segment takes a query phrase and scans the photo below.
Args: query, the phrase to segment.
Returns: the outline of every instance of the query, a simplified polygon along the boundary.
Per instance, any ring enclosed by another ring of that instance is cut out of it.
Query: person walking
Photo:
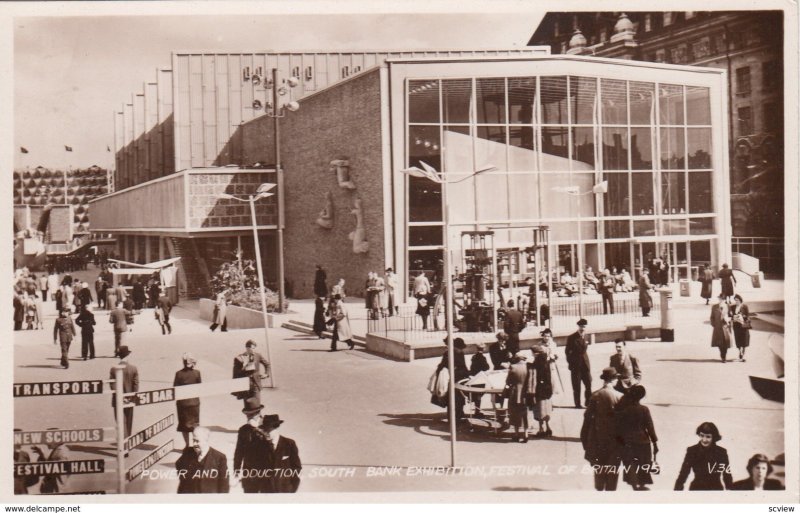
[[[652,298],[650,294],[650,290],[652,287],[649,277],[649,271],[647,268],[643,268],[638,282],[639,296],[639,302],[642,312],[642,317],[648,317],[653,304]]]
[[[526,359],[524,355],[517,353],[512,357],[506,380],[504,392],[508,399],[508,409],[510,424],[514,427],[517,443],[528,443],[528,405],[532,400],[535,387],[532,383]]]
[[[38,278],[39,292],[41,295],[43,302],[47,302],[48,286],[48,279],[47,274],[44,273]]]
[[[103,309],[105,304],[104,282],[102,274],[99,274],[94,284],[95,291],[97,300],[97,306],[99,309]]]
[[[742,295],[736,294],[734,297],[734,305],[729,309],[729,313],[731,321],[735,344],[739,352],[739,361],[744,363],[746,350],[749,346],[751,325],[750,318],[749,308],[743,301]]]
[[[609,270],[605,269],[603,272],[600,282],[598,284],[602,298],[603,306],[603,314],[614,314],[614,302],[613,297],[615,285],[615,281]]]
[[[333,352],[337,351],[337,345],[339,341],[343,342],[348,344],[348,348],[352,350],[355,346],[352,339],[353,335],[349,321],[348,313],[341,298],[335,298],[332,307],[329,312],[334,325],[334,333],[331,339],[330,351]]]
[[[221,332],[227,332],[227,306],[226,291],[218,292],[216,299],[212,319],[212,323],[209,328],[211,332],[214,332],[218,326],[221,326]]]
[[[171,334],[172,331],[170,323],[170,314],[172,309],[172,305],[170,301],[167,297],[165,291],[160,291],[155,310],[155,315],[161,327],[162,335],[167,334]]]
[[[280,426],[284,422],[276,413],[262,417],[261,431],[265,433],[266,442],[268,449],[268,470],[272,471],[269,475],[267,493],[296,493],[300,484],[300,474],[302,470],[302,466],[297,445],[294,440],[280,434]]]
[[[701,285],[701,298],[706,299],[706,305],[708,305],[710,300],[712,296],[714,275],[712,270],[706,265],[704,265],[700,279]]]
[[[196,427],[193,432],[193,446],[184,448],[183,452],[175,463],[179,476],[179,486],[176,493],[180,494],[229,493],[229,480],[226,455],[211,447],[209,442],[210,430],[204,427]]]
[[[84,361],[95,358],[95,349],[93,337],[96,323],[95,317],[92,311],[92,304],[85,304],[82,308],[79,314],[75,320],[75,324],[81,328],[81,356]]]
[[[748,478],[734,482],[730,489],[735,491],[756,490],[761,491],[784,490],[785,488],[780,481],[768,477],[773,471],[773,467],[768,457],[763,454],[755,454],[749,459],[747,464]]]
[[[682,491],[689,474],[693,472],[694,478],[689,487],[689,491],[696,491],[731,490],[733,483],[730,470],[728,454],[726,449],[716,444],[722,438],[716,425],[711,422],[702,422],[695,431],[700,441],[695,445],[688,447],[676,481],[674,487],[674,491]]]
[[[257,344],[252,340],[248,340],[245,345],[246,351],[234,358],[233,371],[233,378],[248,377],[250,382],[250,387],[248,391],[234,393],[238,398],[244,400],[244,408],[252,408],[261,405],[262,378],[269,377],[270,369],[270,363],[259,353],[255,351]],[[262,365],[264,370],[262,374],[261,370]]]
[[[327,297],[328,293],[327,279],[327,275],[325,271],[321,265],[317,263],[316,268],[314,282],[314,295],[318,297]]]
[[[513,300],[508,300],[503,327],[504,331],[508,336],[507,346],[509,351],[512,355],[520,351],[520,343],[519,334],[525,326],[524,314],[519,309],[515,308]]]
[[[76,295],[79,302],[76,306],[77,306],[77,311],[80,311],[80,308],[85,305],[91,305],[93,301],[88,282],[81,283],[79,291]]]
[[[727,312],[728,309],[723,297],[721,295],[711,309],[710,323],[713,328],[711,346],[719,349],[721,361],[727,363],[726,355],[730,344],[730,329]]]
[[[386,269],[384,278],[386,299],[387,301],[388,315],[391,316],[399,313],[399,301],[397,296],[398,288],[398,279],[396,274],[394,273],[393,268],[390,267]]]
[[[576,332],[570,335],[567,340],[565,349],[566,357],[571,375],[574,403],[576,408],[584,408],[581,404],[581,383],[584,387],[584,395],[587,405],[591,396],[591,375],[590,364],[587,351],[589,341],[585,332],[588,321],[585,319],[580,319],[577,323],[578,328]]]
[[[139,377],[138,368],[132,364],[127,359],[131,352],[128,346],[124,345],[119,347],[118,355],[120,359],[117,365],[123,367],[122,376],[122,390],[123,394],[131,393],[139,391]],[[132,401],[123,400],[124,433],[126,438],[131,436],[134,412],[134,406]],[[116,369],[111,367],[109,374],[111,380],[116,380]],[[116,413],[116,399],[115,394],[112,394],[111,405]],[[117,391],[118,385],[114,382],[112,389]]]
[[[49,292],[51,300],[55,300],[55,295],[59,288],[60,282],[60,276],[52,271],[51,270],[47,277],[47,289]]]
[[[645,491],[649,489],[647,485],[653,484],[651,474],[654,464],[655,455],[659,452],[658,441],[651,415],[648,407],[639,403],[646,396],[646,389],[641,385],[636,384],[631,386],[627,393],[616,406],[617,430],[622,440],[623,481],[631,485],[635,491]]]
[[[133,283],[132,293],[132,297],[134,304],[134,309],[138,311],[143,309],[145,305],[146,301],[146,294],[144,285],[139,278]]]
[[[161,288],[158,280],[152,277],[150,285],[148,289],[149,294],[148,301],[148,307],[152,308],[156,308],[159,297],[161,293]]]
[[[117,293],[117,289],[107,284],[106,289],[106,303],[107,309],[111,310],[117,307],[118,303],[121,303],[118,298]]]
[[[732,270],[728,268],[728,264],[724,263],[721,270],[719,271],[718,276],[721,282],[721,296],[723,296],[726,303],[729,303],[730,298],[734,296],[735,292],[734,286],[737,282]]]
[[[244,493],[264,493],[268,491],[266,470],[268,466],[268,460],[270,456],[265,433],[260,430],[262,405],[251,407],[246,407],[241,411],[247,416],[247,422],[238,429],[237,440],[234,453],[233,474],[235,479],[239,479]]]
[[[324,301],[323,297],[318,296],[315,300],[315,309],[313,321],[313,325],[312,329],[319,339],[323,339],[325,338],[323,334],[326,328],[325,312]]]
[[[64,309],[59,313],[59,317],[55,320],[53,336],[54,340],[54,344],[60,343],[61,355],[60,365],[65,369],[69,368],[68,354],[71,343],[76,333],[73,321],[68,310]]]
[[[128,331],[127,318],[126,312],[123,307],[122,303],[118,303],[114,309],[109,314],[109,321],[113,326],[114,337],[115,357],[119,355],[120,346],[123,344],[123,336]]]
[[[454,338],[453,343],[454,353],[453,351],[454,370],[450,370],[449,363],[448,349],[446,349],[437,367],[436,372],[438,375],[444,367],[453,373],[454,383],[458,382],[469,377],[469,370],[466,365],[464,350],[466,349],[466,344],[462,338]],[[465,397],[457,391],[455,393],[455,417],[457,422],[465,421],[464,414]],[[451,406],[448,398],[447,404],[448,422],[450,417],[449,413]],[[450,397],[449,388],[446,397]],[[447,338],[445,338],[443,343],[447,344]]]
[[[185,399],[177,400],[176,404],[178,424],[177,422],[177,429],[183,436],[186,448],[190,446],[190,435],[199,424],[200,406],[200,400],[198,396]],[[184,353],[182,357],[183,364],[183,368],[175,373],[173,385],[175,387],[202,383],[201,374],[196,368],[197,360],[189,353]]]
[[[616,372],[613,368],[608,367],[603,370],[600,378],[603,382],[603,387],[593,393],[588,401],[580,436],[585,453],[585,458],[592,466],[594,474],[594,482],[596,491],[616,491],[619,476],[618,469],[621,459],[621,450],[615,417],[615,408],[623,395],[614,389],[613,384],[617,377]]]
[[[615,354],[611,355],[608,366],[614,368],[618,375],[618,381],[615,387],[616,390],[622,393],[626,392],[633,386],[641,382],[642,374],[639,364],[638,359],[629,354],[625,340],[618,338],[615,341]]]
[[[533,436],[538,437],[549,437],[553,435],[550,425],[551,415],[553,411],[552,400],[551,400],[554,390],[553,377],[551,371],[551,362],[548,357],[547,348],[543,345],[537,345],[532,348],[534,359],[530,369],[531,376],[530,377],[531,383],[534,388],[534,399],[533,414],[534,420],[539,421],[539,431]]]

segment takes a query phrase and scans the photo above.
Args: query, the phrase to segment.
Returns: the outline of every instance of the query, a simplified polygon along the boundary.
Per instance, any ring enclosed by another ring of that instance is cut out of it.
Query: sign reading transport
[[[14,477],[54,475],[89,474],[94,473],[103,473],[105,470],[105,460],[101,459],[93,459],[91,460],[53,461],[29,463],[16,463],[14,466]]]
[[[134,404],[138,406],[150,404],[154,404],[163,402],[174,401],[175,399],[175,388],[168,388],[166,389],[154,390],[136,393],[133,397]]]
[[[175,423],[175,414],[171,414],[166,417],[149,426],[148,427],[132,436],[125,441],[124,448],[126,452],[138,446],[171,426]]]
[[[73,381],[30,383],[14,383],[14,390],[13,397],[29,397],[46,396],[69,395],[98,394],[103,394],[103,380],[89,380],[87,381]]]
[[[14,445],[29,445],[59,443],[92,442],[100,442],[104,440],[104,432],[103,428],[90,428],[86,429],[56,430],[44,431],[14,432]]]
[[[173,440],[168,440],[167,442],[130,468],[127,473],[127,480],[131,481],[143,473],[147,469],[156,463],[170,452],[173,447]]]

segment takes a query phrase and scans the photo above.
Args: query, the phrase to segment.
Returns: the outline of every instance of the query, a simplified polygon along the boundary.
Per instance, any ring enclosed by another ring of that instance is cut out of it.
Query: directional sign
[[[164,402],[173,401],[175,400],[175,388],[168,388],[166,389],[154,390],[142,392],[138,392],[133,395],[133,401],[135,405],[139,406]]]
[[[14,383],[14,397],[26,397],[49,396],[68,395],[99,394],[103,393],[103,380],[89,380],[87,381],[69,381],[53,382],[31,383]]]
[[[188,385],[179,386],[175,388],[175,399],[180,400],[198,397],[217,395],[249,390],[250,384],[250,379],[246,377],[224,380]]]
[[[156,463],[170,452],[173,447],[173,440],[170,440],[130,468],[127,473],[127,477],[128,481],[131,481],[143,473],[143,471],[147,469]]]
[[[85,429],[57,430],[42,431],[14,432],[14,445],[29,445],[59,443],[92,442],[102,442],[104,439],[104,428],[89,428]]]
[[[127,452],[148,440],[171,426],[175,423],[175,414],[171,414],[166,417],[151,425],[127,439],[125,440],[124,449]]]
[[[85,460],[53,461],[29,463],[16,463],[14,466],[14,477],[79,474],[102,473],[105,471],[105,460],[101,459]]]

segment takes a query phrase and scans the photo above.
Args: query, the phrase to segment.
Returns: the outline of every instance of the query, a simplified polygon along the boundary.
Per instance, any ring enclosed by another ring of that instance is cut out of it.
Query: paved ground
[[[568,391],[555,396],[554,438],[519,445],[508,436],[481,432],[460,432],[456,459],[463,475],[420,475],[421,467],[450,465],[450,444],[444,410],[430,404],[426,386],[437,360],[397,363],[358,350],[327,353],[328,342],[281,329],[271,329],[270,338],[278,389],[263,392],[267,411],[278,413],[284,419],[283,434],[297,440],[304,467],[302,493],[331,492],[545,490],[591,490],[592,476],[583,474],[582,450],[578,438],[583,411],[571,408],[569,377],[562,356],[560,370]],[[723,433],[721,444],[729,450],[735,479],[745,478],[747,458],[759,451],[774,457],[784,452],[783,405],[762,400],[750,388],[747,375],[773,376],[772,357],[767,345],[770,331],[753,330],[747,362],[722,364],[709,342],[708,310],[696,297],[676,311],[676,343],[630,342],[630,350],[641,360],[648,395],[643,402],[650,407],[660,440],[662,475],[655,477],[654,489],[671,490],[686,447],[696,443],[695,427],[704,420],[714,421]],[[252,337],[263,348],[263,329],[210,333],[206,323],[196,318],[196,308],[175,308],[172,336],[162,336],[150,309],[138,316],[128,342],[133,351],[130,360],[140,368],[141,390],[169,387],[185,351],[193,352],[205,382],[229,379],[232,358],[243,350],[244,341]],[[47,330],[15,333],[15,383],[106,378],[113,362],[113,338],[106,312],[97,312],[97,359],[86,362],[79,359],[80,341],[73,343],[69,370],[59,368],[59,351],[52,341],[52,317],[46,321]],[[14,401],[14,425],[23,429],[110,427],[114,424],[109,395],[50,398],[19,398]],[[237,428],[244,422],[240,401],[226,394],[202,398],[201,422],[212,429],[212,445],[232,458]],[[115,469],[113,442],[71,445],[74,458],[108,457],[108,469]],[[134,432],[175,411],[172,402],[136,408]],[[130,493],[173,493],[178,485],[176,479],[136,479],[129,487]],[[72,477],[72,490],[114,490],[114,474]],[[599,386],[598,376],[613,350],[611,343],[589,347],[595,387]],[[182,447],[183,440],[172,428],[133,453],[125,462],[130,466],[173,435],[176,447]],[[178,456],[176,449],[152,469],[168,471]],[[395,467],[393,476],[376,476],[372,467]]]

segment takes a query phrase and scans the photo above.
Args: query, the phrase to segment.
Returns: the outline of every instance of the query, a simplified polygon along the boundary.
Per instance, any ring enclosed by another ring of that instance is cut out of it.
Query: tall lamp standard
[[[255,210],[255,201],[275,195],[270,191],[277,185],[273,183],[263,183],[258,188],[255,193],[250,195],[246,198],[242,198],[226,193],[222,193],[217,196],[220,198],[229,199],[249,203],[250,208],[257,268],[259,283],[259,288],[261,299],[262,314],[264,325],[266,354],[267,360],[270,364],[270,388],[276,388],[275,370],[275,366],[271,358],[270,353],[267,310],[266,303],[265,285],[262,265]]]
[[[451,274],[452,265],[449,238],[449,205],[447,201],[447,185],[459,183],[482,173],[497,170],[496,166],[490,165],[476,170],[471,174],[457,180],[446,180],[443,173],[438,172],[425,162],[419,161],[423,169],[414,166],[400,171],[405,175],[426,179],[441,185],[443,210],[444,246],[445,257],[443,274],[446,280],[445,303],[449,380],[448,397],[451,446],[451,467],[456,467],[456,414],[454,366],[453,323],[453,282]]]
[[[603,194],[607,192],[608,188],[608,181],[603,181],[593,186],[590,191],[580,192],[579,186],[561,186],[552,188],[553,191],[569,194],[577,197],[578,218],[577,222],[578,232],[578,276],[579,302],[578,306],[579,310],[579,317],[583,317],[583,260],[582,256],[583,243],[581,227],[581,197],[592,193],[597,194]]]

